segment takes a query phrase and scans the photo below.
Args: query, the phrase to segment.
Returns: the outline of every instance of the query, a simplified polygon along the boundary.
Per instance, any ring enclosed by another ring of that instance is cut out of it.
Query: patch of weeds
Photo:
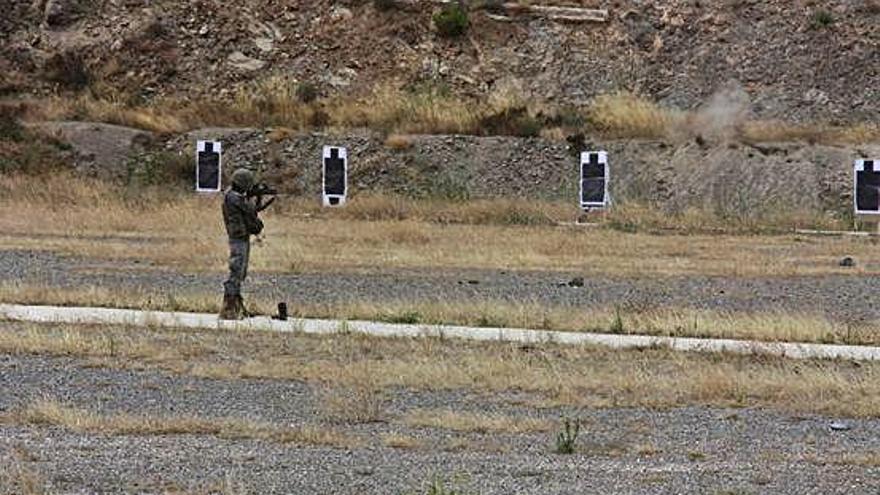
[[[425,492],[425,495],[464,495],[464,492],[457,488],[447,486],[446,482],[441,477],[435,476],[429,484]]]
[[[506,108],[500,111],[486,116],[480,119],[479,124],[479,128],[483,134],[492,136],[497,135],[525,137],[534,137],[539,135],[543,125],[540,119],[529,114],[525,107],[514,107],[512,108]]]
[[[299,274],[304,272],[305,266],[304,260],[300,257],[296,257],[296,258],[289,260],[287,264],[287,273],[292,274]]]
[[[653,456],[661,452],[659,448],[652,444],[649,443],[640,445],[636,449],[636,453],[641,456]]]
[[[391,314],[387,315],[382,318],[385,321],[389,323],[408,324],[417,324],[422,321],[423,317],[418,311],[407,311],[397,314]]]
[[[38,175],[63,169],[68,165],[67,161],[69,157],[66,151],[69,146],[50,136],[22,129],[21,140],[0,140],[0,172],[5,173],[19,172],[30,175]]]
[[[342,320],[337,327],[337,333],[341,335],[350,335],[354,333],[354,330],[351,325],[347,320]]]
[[[107,344],[109,355],[112,357],[116,357],[118,354],[118,345],[117,341],[112,334],[107,334]]]
[[[697,451],[688,451],[687,456],[688,460],[695,462],[698,462],[703,461],[706,459],[706,455],[704,453]]]
[[[573,454],[576,450],[576,444],[580,431],[580,420],[572,420],[568,418],[563,418],[562,423],[562,430],[557,433],[556,438],[556,446],[555,451],[559,454]]]
[[[373,0],[373,5],[377,10],[382,11],[388,11],[396,9],[398,6],[396,0]]]
[[[445,37],[456,37],[465,33],[469,25],[469,21],[468,14],[464,7],[457,3],[453,3],[445,6],[433,16],[433,22],[439,34]]]
[[[381,422],[385,416],[386,396],[374,382],[374,377],[367,376],[360,380],[345,386],[335,387],[325,387],[320,394],[320,405],[322,413],[328,420],[352,424]]]
[[[18,118],[20,111],[19,109],[10,105],[0,105],[0,139],[7,139],[16,142],[22,141],[25,136],[25,131]]]
[[[613,230],[624,233],[636,233],[640,230],[640,226],[637,220],[631,216],[623,215],[613,215],[609,217],[608,227]]]
[[[298,101],[305,104],[310,104],[317,100],[319,93],[317,86],[308,82],[302,82],[296,88],[295,93]]]
[[[476,327],[497,328],[504,327],[506,322],[499,317],[491,315],[486,315],[484,314],[479,317],[476,322]]]
[[[733,489],[723,489],[713,492],[716,495],[750,495],[752,492],[742,488],[735,488]]]
[[[41,495],[49,492],[47,489],[47,481],[42,472],[36,469],[34,465],[36,460],[33,455],[21,446],[16,446],[13,451],[13,456],[0,472],[0,489],[4,493],[19,493],[25,495]]]
[[[825,9],[819,9],[813,12],[811,22],[811,26],[815,29],[827,28],[834,24],[836,20],[832,13]]]
[[[80,90],[85,88],[91,84],[93,77],[81,52],[72,50],[67,50],[54,55],[47,60],[44,69],[46,78],[51,81],[56,83],[67,89],[76,90]]]
[[[186,155],[181,155],[163,151],[158,153],[149,152],[136,155],[130,158],[126,163],[126,173],[125,182],[127,186],[132,187],[156,186],[172,184],[180,184],[191,181],[194,176],[194,165]]]
[[[615,307],[615,314],[609,327],[609,332],[616,334],[621,334],[625,333],[625,327],[622,318],[621,311],[619,307]]]
[[[353,361],[337,372],[333,383],[328,382],[323,384],[319,392],[321,413],[329,420],[353,424],[377,422],[382,421],[386,414],[387,396],[382,387],[381,378],[374,368],[367,361]],[[350,340],[355,347],[346,350],[353,356],[362,354],[365,350],[361,346],[366,340]]]
[[[435,198],[453,201],[467,201],[470,197],[470,190],[467,177],[462,173],[457,173],[450,170],[446,170],[430,184],[430,196]]]
[[[551,127],[556,126],[574,129],[582,129],[587,123],[587,119],[584,113],[577,107],[569,105],[560,108],[554,109],[548,112],[542,112],[538,117],[543,117],[544,125]],[[584,134],[580,134],[582,140]]]
[[[491,223],[505,225],[522,225],[526,226],[547,225],[555,225],[555,221],[548,214],[533,208],[529,208],[519,204],[515,204],[499,211],[490,217]]]
[[[186,309],[184,304],[181,303],[173,293],[169,293],[165,295],[166,301],[165,307],[169,311],[182,311]]]
[[[650,474],[644,477],[640,480],[642,484],[647,484],[645,485],[668,483],[668,476],[664,474],[658,473],[656,474]]]

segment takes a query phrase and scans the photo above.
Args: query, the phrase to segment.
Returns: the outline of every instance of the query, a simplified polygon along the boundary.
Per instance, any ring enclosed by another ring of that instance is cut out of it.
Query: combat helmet
[[[255,178],[254,174],[251,170],[244,168],[237,168],[232,175],[232,186],[234,190],[241,192],[247,192],[252,188],[255,182]]]

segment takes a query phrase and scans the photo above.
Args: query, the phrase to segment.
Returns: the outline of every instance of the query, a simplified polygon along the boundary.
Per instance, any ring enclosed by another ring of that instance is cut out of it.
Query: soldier
[[[241,293],[241,286],[246,277],[250,250],[250,236],[259,234],[263,228],[263,223],[258,217],[258,213],[261,209],[248,194],[254,186],[255,180],[253,172],[239,167],[232,175],[232,184],[225,194],[222,210],[230,247],[229,268],[229,277],[224,283],[224,297],[223,306],[219,317],[223,319],[240,319],[247,316]]]

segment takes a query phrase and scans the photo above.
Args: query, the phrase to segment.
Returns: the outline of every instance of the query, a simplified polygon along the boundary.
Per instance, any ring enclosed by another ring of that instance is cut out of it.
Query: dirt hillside
[[[556,103],[583,104],[598,94],[624,89],[634,90],[672,107],[692,108],[701,104],[722,85],[734,80],[748,92],[756,117],[835,123],[871,120],[880,112],[880,90],[876,84],[880,62],[880,3],[876,0],[817,1],[813,0],[675,0],[663,2],[624,0],[590,3],[608,10],[607,22],[565,23],[527,15],[509,15],[503,21],[471,2],[470,25],[465,37],[440,37],[432,22],[433,2],[413,2],[379,11],[372,1],[221,0],[7,0],[0,24],[0,93],[10,95],[61,93],[96,87],[146,102],[163,95],[187,96],[220,95],[243,83],[280,73],[314,85],[320,95],[364,93],[382,82],[404,85],[428,81],[442,83],[465,95],[487,95],[500,84],[518,84],[529,97]]]

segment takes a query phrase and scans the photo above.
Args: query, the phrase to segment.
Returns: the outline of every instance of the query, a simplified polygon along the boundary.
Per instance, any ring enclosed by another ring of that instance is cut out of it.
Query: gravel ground
[[[880,468],[833,461],[846,454],[876,452],[878,420],[854,420],[850,431],[833,431],[828,427],[833,418],[793,416],[752,409],[687,408],[663,411],[624,409],[570,411],[555,409],[524,410],[520,396],[489,396],[463,391],[448,392],[400,390],[392,393],[386,421],[363,425],[325,423],[317,407],[317,391],[308,384],[293,381],[204,379],[157,372],[101,368],[80,359],[0,355],[0,413],[8,412],[43,396],[108,413],[121,413],[244,417],[283,425],[315,423],[364,439],[364,447],[351,449],[310,447],[200,435],[140,436],[110,436],[75,433],[61,428],[0,424],[0,466],[25,452],[25,465],[41,474],[53,493],[150,493],[186,490],[232,489],[237,493],[425,493],[429,481],[438,475],[465,494],[646,493],[877,493]],[[409,428],[398,421],[403,411],[425,407],[446,407],[456,410],[488,410],[512,415],[527,414],[553,419],[575,412],[586,421],[576,455],[565,456],[551,453],[553,432],[533,434],[461,434],[430,428]],[[384,446],[380,435],[395,432],[422,439],[422,449],[396,449]],[[442,446],[452,437],[466,438],[474,447],[452,452]]]
[[[245,289],[249,297],[270,300],[287,300],[293,309],[298,304],[319,304],[350,301],[379,304],[400,301],[413,302],[469,302],[489,300],[577,307],[604,307],[619,306],[626,312],[666,307],[708,309],[723,311],[785,311],[810,313],[845,322],[854,322],[880,319],[880,306],[875,304],[873,294],[880,281],[880,276],[858,275],[849,276],[741,278],[710,277],[630,278],[586,278],[583,287],[572,287],[567,284],[578,273],[469,270],[395,270],[373,273],[284,274],[250,273]],[[100,262],[61,257],[44,251],[3,251],[0,257],[0,273],[4,273],[6,282],[29,282],[68,288],[98,287],[136,289],[160,296],[170,294],[222,294],[222,273],[183,273],[129,263]]]

